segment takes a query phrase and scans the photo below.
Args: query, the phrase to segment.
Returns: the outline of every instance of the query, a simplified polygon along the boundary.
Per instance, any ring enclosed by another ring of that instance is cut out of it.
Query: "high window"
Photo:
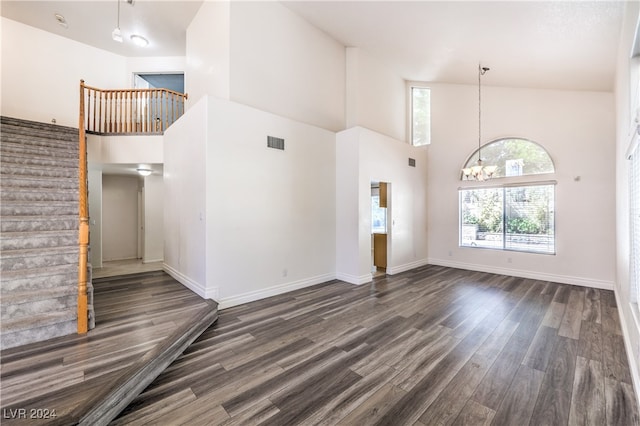
[[[430,144],[431,140],[431,123],[430,110],[431,106],[430,101],[430,89],[425,87],[420,87],[414,86],[410,88],[411,106],[411,127],[412,145],[418,146]]]
[[[550,181],[540,182],[518,181],[517,177],[535,174],[551,173],[555,171],[550,157],[540,145],[524,139],[509,138],[495,141],[482,147],[481,153],[484,164],[489,164],[497,166],[493,179],[471,187],[463,187],[459,189],[459,210],[460,216],[459,245],[463,247],[485,248],[551,254],[555,254],[555,182]],[[477,162],[478,152],[475,152],[468,160],[464,167],[469,167]],[[508,184],[500,184],[499,177],[511,177]],[[461,180],[466,178],[461,173]]]

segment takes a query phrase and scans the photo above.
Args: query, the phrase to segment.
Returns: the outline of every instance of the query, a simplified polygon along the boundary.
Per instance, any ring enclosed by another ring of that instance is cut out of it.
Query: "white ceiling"
[[[15,1],[2,0],[0,14],[5,17],[65,37],[128,57],[147,56],[184,56],[186,49],[186,29],[202,4],[202,0],[165,1],[161,0],[135,0],[132,6],[125,0],[120,1],[120,27],[125,42],[119,43],[112,40],[111,34],[117,23],[118,9],[118,0],[102,1],[91,0],[59,1],[33,1],[29,0]],[[135,45],[129,40],[132,34],[142,35],[149,40],[149,45],[143,49]],[[54,16],[55,12],[63,15],[68,25],[66,29],[60,26]]]
[[[365,49],[394,67],[407,80],[448,82],[472,84],[477,81],[477,66],[479,62],[492,69],[483,79],[483,83],[504,86],[608,91],[613,89],[617,49],[625,4],[619,1],[463,1],[363,2],[294,1],[284,3],[287,7],[344,44]]]
[[[625,4],[620,1],[575,1],[408,1],[303,1],[283,2],[287,7],[347,46],[361,47],[395,69],[404,79],[420,81],[433,81],[474,84],[477,80],[477,63],[481,62],[492,69],[483,79],[484,84],[522,87],[609,91],[613,89],[618,41]],[[162,56],[185,55],[185,31],[203,1],[188,1],[135,0],[133,7],[122,0],[120,26],[126,39],[124,45],[111,41],[111,32],[116,25],[117,1],[1,1],[2,16],[126,56]],[[150,40],[150,46],[144,49],[136,47],[128,41],[129,34],[142,34]],[[57,12],[64,15],[68,23],[68,30],[59,26],[52,15]]]

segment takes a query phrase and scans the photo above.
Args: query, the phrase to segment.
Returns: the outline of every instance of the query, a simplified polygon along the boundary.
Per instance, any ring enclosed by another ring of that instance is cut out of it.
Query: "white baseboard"
[[[330,281],[336,278],[334,274],[325,274],[314,277],[274,286],[221,299],[219,302],[219,309],[223,309],[273,296],[295,290]]]
[[[165,260],[162,258],[158,258],[160,259],[146,259],[148,260],[143,259],[142,263],[144,264],[151,263],[162,262]]]
[[[429,259],[422,259],[420,260],[405,264],[387,268],[386,271],[387,274],[392,275],[404,272],[429,264]]]
[[[206,299],[212,297],[207,297],[206,293],[206,288],[201,284],[191,279],[173,268],[165,263],[163,263],[163,270],[179,282],[201,297]]]
[[[373,279],[373,275],[370,273],[359,276],[343,273],[336,273],[336,279],[352,284],[359,285],[365,284],[371,282]]]
[[[628,362],[638,405],[640,408],[640,374],[638,360],[634,360],[633,357],[634,352],[632,349],[632,343],[629,332],[629,327],[625,319],[622,306],[623,306],[619,297],[618,291],[614,291],[620,321],[623,334],[623,338],[628,359]],[[629,326],[637,328],[636,332],[640,335],[640,314],[634,311],[635,307],[631,306],[631,312],[634,318],[634,322]]]
[[[498,274],[538,280],[568,284],[607,290],[614,290],[614,283],[611,281],[597,280],[584,277],[578,277],[552,274],[536,271],[531,271],[498,267],[478,264],[474,264],[452,261],[444,259],[439,259],[429,258],[428,263],[430,264],[468,270]]]

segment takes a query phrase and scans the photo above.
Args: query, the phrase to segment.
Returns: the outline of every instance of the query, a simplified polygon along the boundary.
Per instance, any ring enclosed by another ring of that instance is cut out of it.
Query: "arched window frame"
[[[465,247],[516,251],[540,254],[555,255],[555,180],[541,180],[537,177],[547,178],[554,175],[556,171],[555,164],[549,152],[541,144],[524,138],[510,137],[495,140],[474,151],[464,162],[465,167],[477,164],[478,151],[482,152],[493,144],[508,140],[522,141],[536,146],[545,157],[544,171],[496,177],[492,179],[481,181],[465,179],[465,174],[461,171],[460,178],[465,186],[459,188],[459,247]],[[492,165],[485,159],[483,166]],[[500,166],[504,167],[508,158]]]
[[[518,177],[545,174],[554,174],[556,169],[554,160],[544,146],[539,143],[529,139],[520,137],[506,137],[493,140],[485,144],[478,149],[475,150],[467,157],[460,170],[460,180],[466,181],[465,176],[462,170],[473,166],[477,164],[478,157],[478,153],[482,154],[482,152],[488,149],[491,149],[491,146],[506,141],[514,140],[523,142],[534,145],[538,148],[545,154],[551,164],[552,170],[538,173],[529,173],[511,176],[495,176],[491,179],[501,179],[509,177]],[[485,158],[483,158],[484,162],[483,166],[493,165]],[[498,165],[498,170],[500,170],[500,165]]]

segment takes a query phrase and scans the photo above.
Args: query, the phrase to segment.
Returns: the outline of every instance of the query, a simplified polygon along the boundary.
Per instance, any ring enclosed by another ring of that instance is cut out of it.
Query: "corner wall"
[[[371,281],[371,182],[390,182],[391,200],[388,215],[389,224],[387,273],[396,274],[426,264],[428,256],[427,235],[427,151],[425,147],[415,147],[362,127],[355,127],[338,133],[336,144],[337,183],[336,188],[336,278],[355,284],[362,284]],[[416,159],[416,167],[408,167],[409,157]]]

